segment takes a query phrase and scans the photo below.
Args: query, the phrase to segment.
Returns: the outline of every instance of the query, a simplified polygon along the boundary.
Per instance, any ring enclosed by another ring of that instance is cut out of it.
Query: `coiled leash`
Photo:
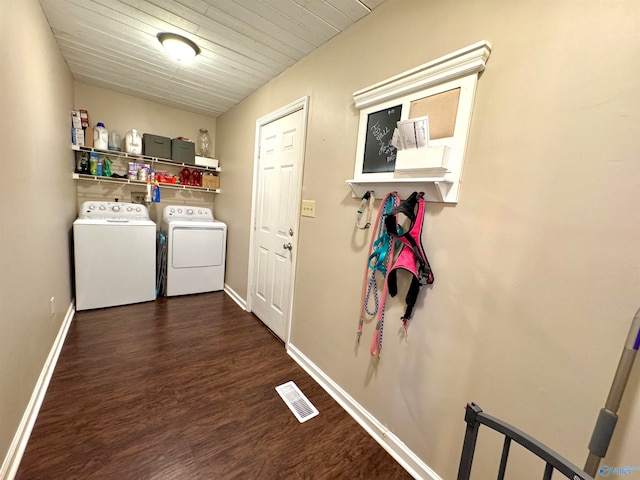
[[[357,211],[355,225],[358,229],[366,229],[370,228],[371,224],[371,220],[373,208],[373,205],[375,201],[374,192],[372,191],[367,191],[362,198],[359,209]],[[366,222],[364,226],[360,226],[360,222],[363,214],[365,210],[367,211]]]
[[[386,271],[381,271],[384,261],[379,264],[383,251],[379,246],[380,245],[383,231],[383,224],[381,220],[381,214],[385,211],[393,208],[389,202],[390,195],[386,195],[381,201],[378,212],[374,229],[376,233],[371,236],[367,260],[367,266],[365,270],[364,277],[358,336],[357,338],[359,343],[365,314],[372,316],[376,315],[379,307],[378,290],[375,272],[380,271],[385,277]],[[369,308],[370,300],[370,294],[374,293],[375,307],[371,312]],[[376,247],[376,253],[373,252]]]
[[[386,298],[387,288],[385,280],[381,302],[378,296],[378,286],[376,278],[376,272],[380,272],[384,279],[393,256],[395,243],[387,233],[382,219],[394,208],[401,203],[399,196],[394,192],[387,195],[381,200],[374,228],[375,235],[372,234],[369,249],[367,264],[364,275],[362,301],[357,335],[357,339],[359,343],[362,332],[365,314],[372,316],[378,316],[374,341],[376,345],[376,352],[378,352],[382,341],[382,330],[384,319],[384,309]],[[372,291],[374,296],[375,306],[373,310],[369,308]]]

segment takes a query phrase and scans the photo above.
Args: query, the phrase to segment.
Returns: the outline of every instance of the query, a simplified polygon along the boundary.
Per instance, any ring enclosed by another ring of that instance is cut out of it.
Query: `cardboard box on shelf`
[[[82,129],[82,124],[81,120],[80,111],[78,110],[71,110],[72,128],[77,129]]]
[[[85,146],[85,138],[84,131],[80,128],[73,128],[71,129],[72,139],[72,144],[74,145],[81,146]]]
[[[86,128],[90,126],[88,112],[87,110],[80,109],[79,112],[80,112],[81,126],[82,128]]]
[[[90,126],[84,129],[85,136],[84,134],[85,146],[89,147],[93,147],[94,145],[94,140],[93,136],[94,128]]]

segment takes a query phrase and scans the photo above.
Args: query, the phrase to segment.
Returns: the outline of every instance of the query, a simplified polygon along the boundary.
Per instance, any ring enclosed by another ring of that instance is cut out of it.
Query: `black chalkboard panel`
[[[396,148],[391,145],[391,141],[396,124],[400,119],[401,115],[402,105],[397,105],[368,115],[363,164],[363,173],[392,172],[395,170]]]

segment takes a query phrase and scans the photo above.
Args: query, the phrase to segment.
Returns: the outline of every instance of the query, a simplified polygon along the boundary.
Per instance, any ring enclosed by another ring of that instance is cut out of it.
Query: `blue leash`
[[[368,268],[371,272],[368,278],[366,292],[363,299],[364,309],[367,315],[374,317],[377,315],[380,305],[376,272],[381,272],[384,281],[387,273],[387,265],[390,263],[388,258],[392,243],[395,240],[387,233],[383,219],[392,209],[396,207],[396,195],[388,194],[382,201],[378,214],[376,235],[371,247],[372,252],[369,256],[367,262]],[[358,331],[358,342],[361,336],[364,319],[361,315]],[[371,311],[369,306],[371,297],[373,291],[375,308]]]

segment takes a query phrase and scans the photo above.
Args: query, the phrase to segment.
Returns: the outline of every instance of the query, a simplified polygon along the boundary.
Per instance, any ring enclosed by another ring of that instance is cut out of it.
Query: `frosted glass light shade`
[[[156,36],[166,51],[171,57],[180,62],[188,62],[200,53],[200,48],[192,41],[182,36],[175,34],[162,32]]]

